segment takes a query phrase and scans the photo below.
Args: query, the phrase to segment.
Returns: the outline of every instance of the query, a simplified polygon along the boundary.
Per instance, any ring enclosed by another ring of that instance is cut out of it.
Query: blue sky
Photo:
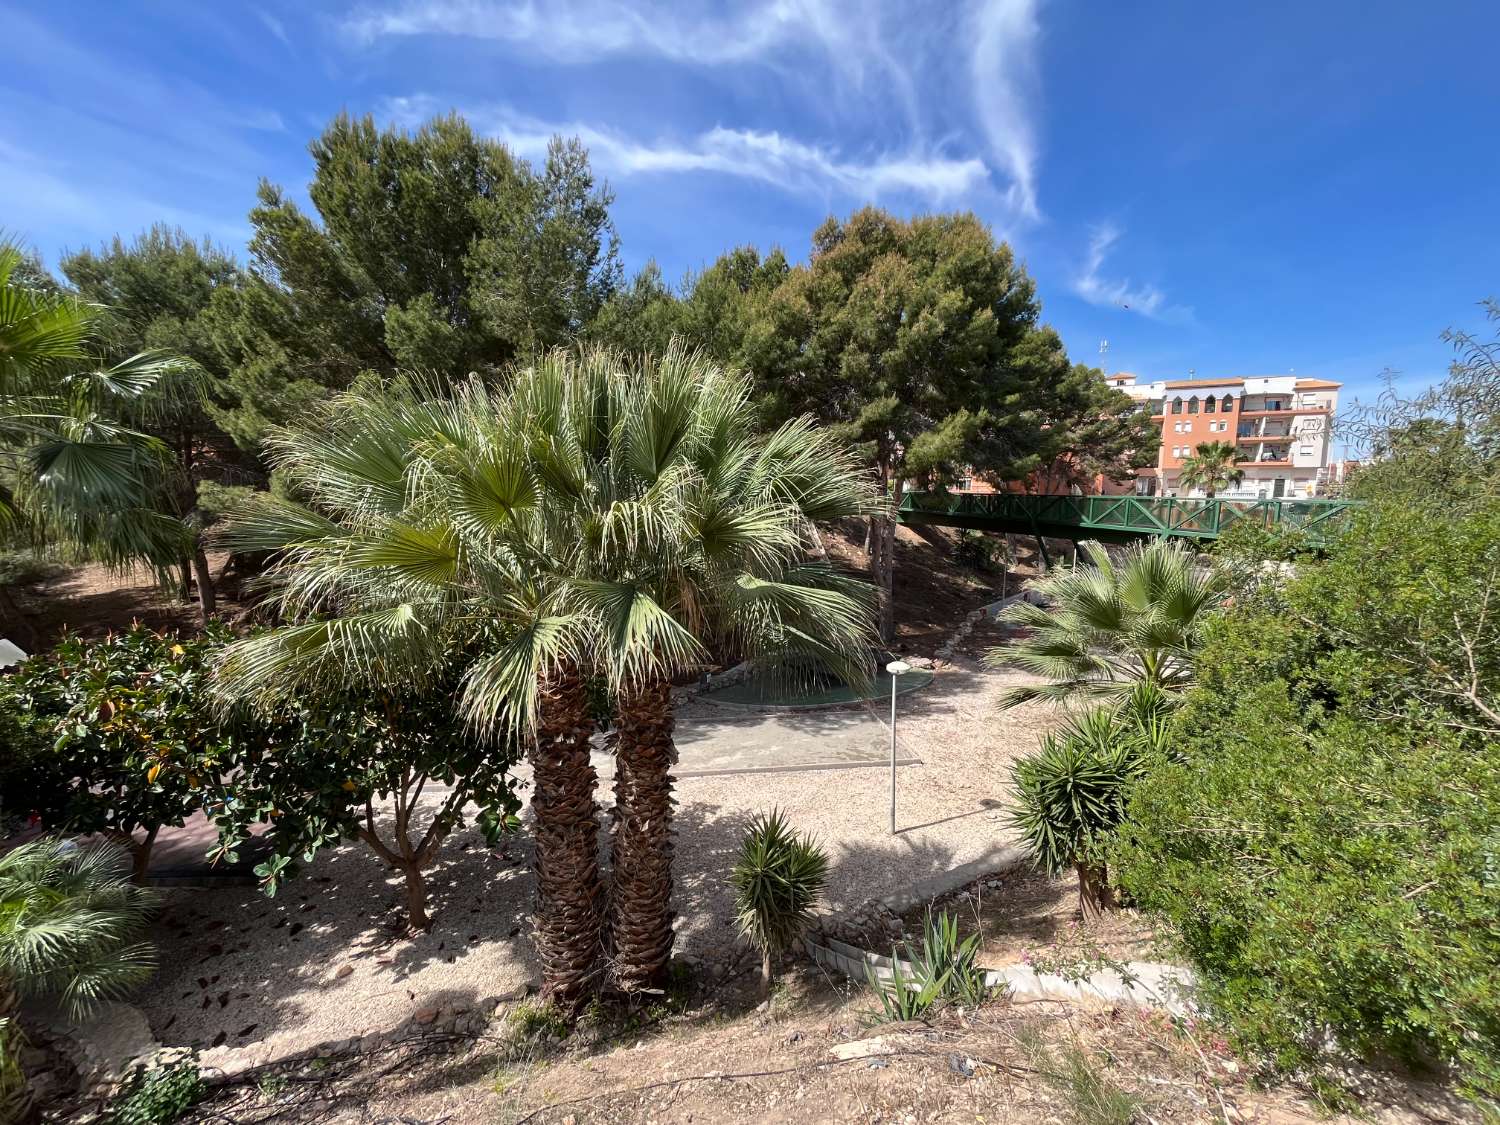
[[[1487,0],[1258,0],[1250,4],[993,0],[915,6],[772,0],[690,9],[687,4],[515,3],[498,0],[371,0],[352,3],[0,3],[9,63],[0,79],[0,227],[34,244],[47,258],[164,220],[243,252],[256,179],[265,176],[301,194],[311,171],[305,144],[341,108],[407,124],[452,107],[531,157],[554,131],[581,136],[618,195],[614,213],[630,270],[654,256],[671,279],[745,242],[803,257],[817,222],[871,200],[901,213],[971,208],[1014,246],[1037,279],[1045,313],[1077,358],[1125,370],[1151,377],[1288,373],[1340,379],[1368,397],[1388,366],[1410,387],[1437,377],[1449,361],[1442,328],[1481,326],[1477,301],[1500,294],[1500,147],[1493,142],[1499,97],[1485,52],[1500,36],[1500,5]]]

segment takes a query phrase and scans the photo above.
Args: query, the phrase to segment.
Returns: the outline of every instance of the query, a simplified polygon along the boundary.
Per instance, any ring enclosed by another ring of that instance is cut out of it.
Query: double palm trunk
[[[589,738],[594,725],[589,715],[585,682],[577,669],[569,665],[552,674],[541,684],[535,737],[530,752],[534,773],[533,799],[537,890],[536,940],[542,972],[544,997],[566,1008],[575,1008],[590,992],[599,969],[602,951],[602,886],[598,858],[598,832],[594,795],[597,777],[590,760]]]
[[[612,844],[611,930],[615,984],[626,992],[663,988],[666,983],[674,936],[671,905],[673,844],[671,771],[678,758],[673,740],[674,719],[670,682],[656,678],[622,695],[617,707],[616,778],[615,782],[616,814]]]

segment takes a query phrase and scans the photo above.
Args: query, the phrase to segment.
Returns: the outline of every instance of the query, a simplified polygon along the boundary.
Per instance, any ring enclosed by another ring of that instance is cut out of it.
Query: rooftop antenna
[[[1188,372],[1191,378],[1196,375],[1196,368],[1189,368]]]

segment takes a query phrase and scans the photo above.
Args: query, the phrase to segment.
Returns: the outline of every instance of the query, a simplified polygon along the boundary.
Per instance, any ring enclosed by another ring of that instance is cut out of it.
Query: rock
[[[343,979],[351,975],[354,971],[352,964],[345,963],[338,968],[335,973],[335,979]]]
[[[435,1006],[424,1006],[416,1011],[412,1018],[413,1022],[420,1025],[430,1025],[436,1020],[439,1014],[439,1009]]]
[[[829,1051],[834,1057],[842,1061],[892,1054],[895,1050],[882,1036],[863,1039],[836,1045]]]

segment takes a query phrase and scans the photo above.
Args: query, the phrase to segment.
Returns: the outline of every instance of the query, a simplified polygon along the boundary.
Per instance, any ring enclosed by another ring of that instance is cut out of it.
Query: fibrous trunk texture
[[[1079,881],[1080,903],[1083,915],[1087,917],[1094,917],[1106,911],[1116,909],[1117,903],[1113,888],[1109,885],[1106,868],[1079,863],[1076,867]]]
[[[542,972],[544,997],[568,1008],[576,1007],[596,984],[602,952],[602,885],[599,868],[595,792],[597,777],[590,760],[589,738],[594,725],[589,716],[585,683],[576,668],[564,667],[541,683],[535,738],[530,750],[534,774],[532,805],[535,817],[537,901],[536,938]]]
[[[672,769],[677,762],[670,683],[660,678],[624,693],[617,708],[616,815],[612,845],[611,929],[615,983],[624,991],[661,988],[666,984],[674,936],[671,900],[673,884]]]

